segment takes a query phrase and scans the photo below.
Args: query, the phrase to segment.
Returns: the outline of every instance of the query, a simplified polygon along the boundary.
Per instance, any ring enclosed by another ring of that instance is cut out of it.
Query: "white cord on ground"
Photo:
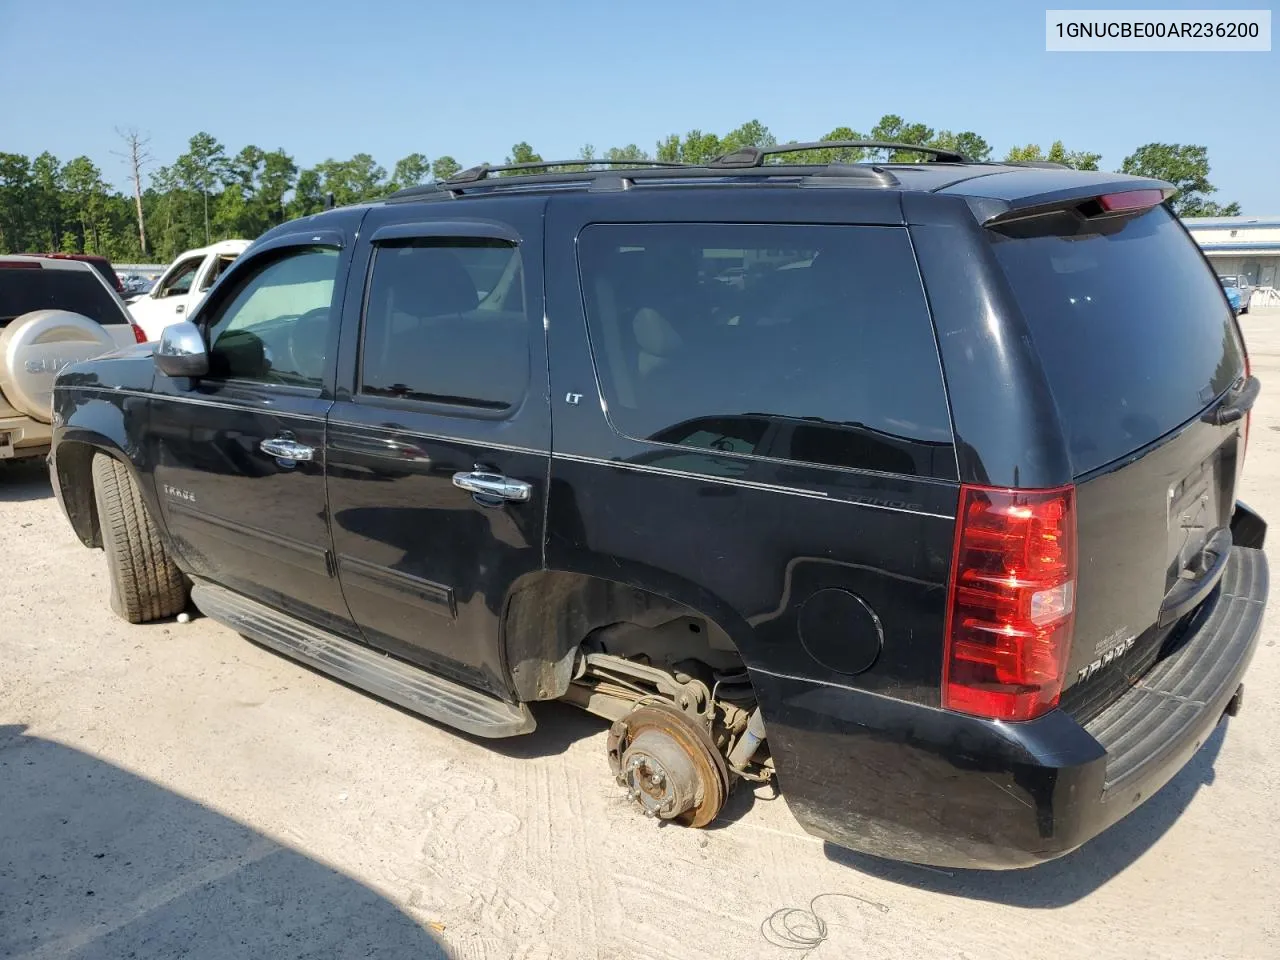
[[[775,946],[793,950],[812,951],[828,938],[828,926],[826,921],[818,915],[815,905],[819,899],[840,897],[853,900],[875,908],[884,913],[890,912],[887,905],[852,894],[836,892],[820,893],[810,901],[807,909],[789,907],[781,908],[768,916],[761,924],[760,931],[765,940]]]

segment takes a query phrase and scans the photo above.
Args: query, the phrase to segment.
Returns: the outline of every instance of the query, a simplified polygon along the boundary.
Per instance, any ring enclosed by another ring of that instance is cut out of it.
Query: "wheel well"
[[[88,547],[98,548],[102,547],[101,532],[92,478],[92,463],[94,455],[100,451],[89,444],[78,442],[63,442],[58,445],[55,460],[58,484],[64,509],[78,538]]]
[[[692,607],[653,592],[622,583],[586,575],[556,571],[542,571],[525,578],[509,597],[503,621],[503,643],[515,693],[519,700],[543,700],[561,697],[569,687],[578,650],[589,638],[621,656],[644,656],[656,664],[695,660],[720,668],[742,667],[742,654],[720,622]]]

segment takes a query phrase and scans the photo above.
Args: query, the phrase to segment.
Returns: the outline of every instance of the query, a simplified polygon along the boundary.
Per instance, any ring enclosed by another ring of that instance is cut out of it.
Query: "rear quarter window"
[[[595,224],[580,235],[580,270],[592,348],[610,419],[617,430],[637,440],[850,469],[954,479],[956,474],[952,435],[933,329],[905,228],[815,225],[665,224]]]
[[[1099,230],[1078,233],[1079,223],[1070,215],[1027,222],[992,234],[993,247],[1028,324],[1067,434],[1075,475],[1085,474],[1160,438],[1195,416],[1225,391],[1243,371],[1243,353],[1238,333],[1220,283],[1188,235],[1165,208],[1157,208]]]
[[[35,310],[56,309],[79,313],[104,325],[128,323],[128,318],[102,281],[88,268],[81,270],[42,267],[38,269],[0,269],[0,326],[5,325],[17,317]]]

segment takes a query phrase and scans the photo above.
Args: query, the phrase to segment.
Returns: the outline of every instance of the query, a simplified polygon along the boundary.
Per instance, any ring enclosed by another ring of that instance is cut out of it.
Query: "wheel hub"
[[[639,802],[646,816],[672,820],[690,809],[698,802],[700,782],[693,760],[675,740],[652,728],[643,732],[633,740],[623,755],[623,785],[627,787],[629,797]]]
[[[639,804],[645,816],[700,827],[710,823],[718,813],[728,792],[728,775],[722,759],[705,732],[689,717],[674,708],[645,706],[636,710],[611,728],[609,740],[609,760],[618,783],[627,790],[628,797]]]

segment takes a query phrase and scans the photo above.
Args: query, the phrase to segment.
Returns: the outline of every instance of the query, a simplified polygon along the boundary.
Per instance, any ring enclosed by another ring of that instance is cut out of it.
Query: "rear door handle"
[[[259,445],[259,450],[276,458],[281,465],[292,466],[298,462],[314,460],[314,448],[297,442],[292,436],[283,435],[261,441]]]
[[[509,478],[499,474],[484,472],[461,472],[453,474],[452,481],[455,486],[495,503],[501,501],[527,502],[531,496],[531,485],[526,482]]]
[[[185,313],[185,304],[179,304],[175,305],[175,313],[180,314]]]

